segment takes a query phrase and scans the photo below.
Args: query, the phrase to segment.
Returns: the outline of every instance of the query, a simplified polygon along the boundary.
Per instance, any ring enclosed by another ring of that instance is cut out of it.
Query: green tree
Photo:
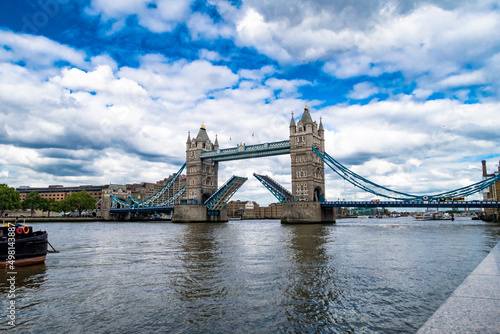
[[[45,211],[48,213],[48,217],[50,217],[50,213],[53,212],[60,212],[61,210],[61,202],[59,202],[52,198],[48,198],[50,199],[45,199],[44,208],[43,206],[43,211]]]
[[[16,210],[21,209],[20,193],[16,192],[14,188],[9,187],[5,184],[0,184],[0,216],[3,217],[5,210]]]
[[[42,198],[38,192],[35,191],[31,191],[26,197],[22,204],[23,209],[30,209],[31,211],[31,216],[33,216],[35,210],[39,209],[43,209],[46,201]]]
[[[73,210],[70,203],[67,199],[67,198],[63,200],[58,202],[59,207],[60,211],[62,211],[65,216],[66,214],[66,212],[71,212]]]
[[[66,199],[67,202],[72,209],[73,210],[77,210],[80,217],[83,210],[92,209],[95,207],[96,201],[89,193],[85,191],[81,191],[79,192],[73,193],[69,195]]]

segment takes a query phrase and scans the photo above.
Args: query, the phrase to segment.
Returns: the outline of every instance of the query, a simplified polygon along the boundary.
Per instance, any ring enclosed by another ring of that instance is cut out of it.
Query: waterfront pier
[[[450,297],[419,330],[417,334],[465,333],[477,333],[490,334],[498,333],[500,328],[500,243],[498,243],[480,264],[464,281],[454,292]]]

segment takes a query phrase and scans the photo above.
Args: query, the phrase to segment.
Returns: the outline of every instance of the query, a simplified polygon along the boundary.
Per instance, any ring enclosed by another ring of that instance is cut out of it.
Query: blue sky
[[[0,4],[0,182],[16,187],[24,185],[33,186],[155,182],[178,170],[185,160],[185,142],[188,131],[195,135],[203,121],[213,141],[216,134],[222,147],[287,139],[291,112],[298,119],[307,101],[314,120],[322,118],[326,131],[328,153],[357,173],[386,186],[410,193],[437,193],[474,183],[481,179],[480,161],[486,158],[490,171],[497,170],[499,154],[500,36],[500,1],[485,0],[455,1],[391,1],[383,0],[337,1],[223,1],[130,0],[114,2],[102,0],[51,0],[29,1],[5,0]],[[268,203],[274,200],[252,175],[255,171],[267,174],[290,187],[289,156],[221,164],[219,184],[233,174],[250,177],[248,182],[234,197]],[[327,197],[368,198],[372,195],[356,193],[327,171]]]

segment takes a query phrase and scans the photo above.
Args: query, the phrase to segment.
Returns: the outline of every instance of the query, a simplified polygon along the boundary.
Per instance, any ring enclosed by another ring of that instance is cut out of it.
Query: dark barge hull
[[[28,266],[42,263],[45,261],[47,253],[47,247],[48,243],[47,232],[43,231],[31,232],[30,235],[19,238],[15,238],[15,256],[14,267]],[[6,268],[9,263],[7,262],[8,258],[8,252],[9,246],[7,238],[2,238],[0,242],[0,268]]]

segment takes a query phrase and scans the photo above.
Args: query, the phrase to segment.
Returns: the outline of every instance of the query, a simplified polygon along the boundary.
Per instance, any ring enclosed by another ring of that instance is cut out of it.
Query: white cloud
[[[0,171],[0,177],[4,178],[8,178],[9,176],[9,171],[5,169],[4,169]]]
[[[456,101],[438,100],[417,103],[403,99],[396,101],[373,102],[363,106],[358,105],[330,107],[322,110],[324,125],[326,129],[326,151],[341,163],[370,180],[405,192],[416,193],[435,193],[454,189],[480,181],[481,175],[479,170],[471,169],[467,157],[482,157],[500,153],[497,142],[500,138],[495,129],[500,124],[495,115],[495,110],[498,106],[498,102],[469,105],[465,105]],[[475,158],[475,166],[479,168],[481,158]]]
[[[201,49],[199,52],[199,55],[200,59],[204,59],[208,61],[212,61],[229,60],[229,58],[225,58],[223,57],[217,52],[205,49]]]
[[[498,92],[500,84],[498,76],[490,75],[487,68],[494,67],[487,60],[494,55],[500,45],[500,13],[486,3],[454,4],[447,2],[430,4],[417,1],[403,3],[367,2],[346,5],[338,4],[324,4],[320,11],[319,2],[297,3],[289,4],[285,8],[257,0],[245,2],[236,16],[233,12],[225,16],[226,20],[233,20],[236,31],[236,41],[239,45],[251,47],[285,65],[297,65],[303,62],[325,61],[324,71],[338,78],[348,78],[366,75],[376,77],[384,73],[402,73],[409,80],[415,80],[421,92],[434,89],[449,89],[474,85],[493,85],[493,90]],[[362,22],[347,22],[353,17]]]
[[[413,81],[418,85],[411,95],[400,94],[389,101],[372,101],[366,105],[338,105],[321,108],[323,101],[309,101],[314,121],[322,114],[327,136],[327,152],[360,174],[384,185],[392,185],[409,192],[452,189],[480,180],[480,172],[470,168],[476,158],[498,154],[498,107],[500,56],[498,52],[498,13],[478,7],[470,10],[418,4],[405,10],[362,2],[371,9],[363,13],[361,23],[344,24],[352,15],[348,7],[339,8],[338,2],[324,3],[323,11],[313,11],[320,2],[292,3],[261,1],[245,2],[239,9],[222,0],[214,2],[225,20],[217,24],[203,14],[191,15],[184,2],[167,13],[168,2],[159,1],[156,8],[148,8],[146,1],[107,2],[95,0],[90,8],[117,25],[112,29],[119,30],[128,15],[138,14],[139,23],[155,32],[169,31],[180,22],[187,22],[193,39],[235,38],[236,45],[251,47],[287,66],[269,62],[260,68],[231,70],[229,66],[210,64],[229,60],[211,45],[199,51],[198,60],[172,59],[158,53],[141,56],[138,68],[122,67],[108,54],[90,57],[83,52],[45,38],[0,31],[0,40],[6,47],[0,49],[0,134],[2,175],[11,185],[84,184],[156,181],[175,171],[185,159],[185,141],[189,130],[194,137],[203,121],[213,141],[217,133],[222,148],[241,143],[252,144],[287,139],[291,112],[303,109],[306,97],[302,97],[300,87],[321,84],[301,79],[284,79],[292,65],[319,59],[326,62],[323,70],[337,77],[378,76],[385,72],[402,72],[408,85]],[[289,156],[221,164],[220,184],[232,174],[250,176],[258,169],[289,186]],[[425,101],[436,89],[450,89],[462,101],[472,93],[468,85],[485,85],[483,93],[493,95],[490,102],[466,105],[448,99]],[[367,81],[354,86],[348,97],[352,99],[367,99],[383,89]],[[270,201],[275,201],[258,182],[250,180],[237,198],[246,199],[266,193]],[[328,174],[328,196],[336,192],[332,175]],[[69,64],[62,69],[53,65],[62,60]],[[66,174],[58,174],[56,168],[69,170]]]
[[[90,7],[86,10],[89,15],[102,15],[103,20],[118,20],[119,25],[112,28],[113,32],[118,30],[124,26],[123,23],[125,18],[131,15],[137,15],[139,24],[153,32],[159,33],[172,31],[177,25],[185,20],[191,12],[190,8],[192,0],[181,1],[171,0],[157,0],[154,3],[148,0],[130,0],[120,1],[92,0]]]
[[[451,88],[467,86],[478,85],[487,83],[485,75],[482,70],[472,72],[459,74],[450,76],[444,79],[437,83],[438,87]]]
[[[279,96],[280,98],[289,97],[300,97],[298,91],[298,87],[309,85],[311,85],[311,83],[305,80],[286,80],[273,78],[269,78],[271,79],[266,80],[265,85],[271,88],[276,91],[280,91]]]
[[[416,99],[427,99],[431,94],[432,96],[433,91],[428,89],[416,89],[413,91],[413,95],[414,95]]]
[[[184,145],[188,130],[194,134],[204,121],[213,140],[218,133],[219,142],[225,147],[244,142],[248,144],[286,139],[290,113],[290,106],[298,102],[292,98],[275,99],[274,91],[278,90],[295,95],[299,86],[310,83],[303,80],[266,80],[277,70],[269,65],[257,70],[246,71],[236,74],[226,67],[214,65],[204,60],[189,62],[184,60],[174,61],[159,55],[147,55],[142,58],[140,68],[118,67],[110,56],[93,57],[85,67],[95,66],[90,70],[77,67],[57,69],[46,72],[6,63],[0,64],[0,99],[4,106],[0,118],[2,126],[2,156],[0,162],[9,173],[6,182],[13,186],[27,185],[42,186],[49,184],[73,184],[122,183],[160,180],[176,170],[185,158]],[[280,158],[270,160],[268,169],[277,173],[277,178],[283,178]],[[259,161],[240,170],[237,174],[252,175]],[[259,183],[253,185],[251,180],[249,192],[261,190]],[[221,183],[228,172],[221,168]],[[261,127],[263,118],[270,127]],[[270,194],[266,193],[267,201],[274,201]]]
[[[206,39],[211,40],[221,38],[229,38],[233,33],[233,29],[229,26],[225,24],[221,23],[216,23],[207,15],[199,13],[193,13],[187,21],[187,25],[189,29],[191,36],[193,40]]]
[[[181,109],[192,106],[197,100],[204,98],[206,94],[231,87],[238,82],[238,76],[231,72],[228,68],[221,66],[216,66],[204,60],[196,60],[190,63],[185,61],[168,62],[165,58],[153,57],[144,57],[141,67],[137,69],[126,67],[122,68],[118,73],[119,77],[134,80],[148,90],[148,94],[153,97],[159,97],[176,107]]]
[[[107,65],[98,66],[94,71],[86,72],[76,68],[62,70],[62,75],[58,77],[53,78],[52,81],[66,88],[73,90],[92,92],[107,92],[116,96],[118,95],[135,96],[144,96],[147,94],[145,90],[135,82],[126,78],[116,79],[111,68]]]
[[[24,34],[18,34],[10,31],[0,30],[0,57],[0,61],[5,62],[17,62],[24,61],[30,66],[53,66],[55,62],[61,61],[65,61],[73,65],[80,66],[84,66],[85,60],[85,56],[84,52],[78,51],[70,47],[58,43],[42,36],[35,36]]]
[[[359,100],[368,98],[369,97],[378,93],[379,89],[369,82],[364,82],[354,85],[354,86],[352,91],[348,93],[347,97],[353,99]]]

